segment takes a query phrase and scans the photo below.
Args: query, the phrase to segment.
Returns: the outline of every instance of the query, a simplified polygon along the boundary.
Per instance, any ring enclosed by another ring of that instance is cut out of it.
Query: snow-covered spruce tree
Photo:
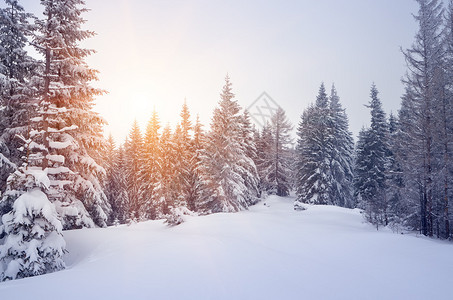
[[[421,191],[422,186],[421,177],[422,173],[420,167],[423,165],[416,161],[420,158],[415,154],[420,152],[421,147],[414,138],[417,129],[416,120],[414,112],[416,111],[415,104],[411,98],[413,93],[411,88],[406,86],[405,94],[402,97],[401,106],[398,112],[399,129],[397,133],[396,138],[392,146],[395,154],[402,169],[402,178],[403,182],[402,197],[400,205],[406,213],[402,216],[401,225],[408,228],[421,230],[420,216],[423,209],[423,203],[422,198],[423,194]],[[415,169],[415,165],[420,168]]]
[[[190,162],[192,154],[191,139],[189,133],[192,127],[190,120],[189,121],[190,115],[186,105],[184,103],[181,115],[181,123],[177,125],[173,134],[170,139],[170,143],[166,149],[168,153],[166,156],[168,165],[168,169],[166,171],[168,180],[163,183],[167,192],[165,202],[168,206],[168,212],[165,217],[167,225],[177,225],[184,222],[184,215],[191,215],[192,213],[188,208],[188,198],[190,173]]]
[[[141,167],[139,172],[140,190],[140,199],[141,203],[140,208],[140,214],[143,219],[157,219],[156,204],[158,196],[156,190],[160,180],[159,175],[159,167],[161,152],[159,137],[160,124],[157,112],[153,110],[152,116],[147,125],[144,137],[143,146],[143,151]]]
[[[46,170],[36,167],[24,165],[12,174],[8,180],[8,188],[10,192],[14,192],[18,196],[15,200],[11,211],[3,216],[0,231],[6,234],[3,242],[0,246],[0,281],[22,278],[48,273],[64,269],[65,265],[62,257],[65,251],[65,243],[62,233],[63,228],[53,204],[49,200],[45,192],[51,186]]]
[[[30,131],[27,135],[35,138],[26,138],[20,135],[26,155],[23,156],[24,164],[8,177],[7,189],[1,203],[12,202],[10,211],[2,216],[0,231],[0,235],[6,235],[0,247],[0,281],[33,276],[60,270],[64,268],[62,257],[65,250],[65,242],[62,235],[63,227],[58,216],[54,205],[48,198],[47,194],[52,185],[48,175],[48,169],[43,167],[43,161],[45,157],[41,154],[44,145],[40,143],[40,136],[32,133],[37,131],[35,126],[30,126]],[[38,125],[34,121],[32,125]]]
[[[160,141],[161,148],[162,150],[161,154],[159,170],[160,175],[160,181],[157,187],[158,198],[158,202],[156,204],[156,209],[158,218],[162,218],[170,213],[170,207],[174,206],[172,197],[173,193],[178,191],[172,190],[172,187],[174,179],[174,174],[175,166],[174,168],[175,155],[174,150],[173,139],[171,129],[168,123],[163,129]]]
[[[129,200],[127,190],[127,184],[125,174],[127,174],[127,160],[125,154],[123,146],[120,146],[114,155],[111,174],[111,180],[108,186],[109,190],[110,198],[110,203],[112,208],[111,221],[112,224],[123,224],[127,223],[130,219],[130,215]]]
[[[105,148],[103,161],[104,161],[103,167],[105,168],[106,172],[104,187],[106,196],[112,209],[110,216],[109,214],[108,224],[125,224],[129,219],[128,212],[129,214],[126,180],[124,175],[127,174],[126,162],[123,145],[117,149],[113,138],[110,134],[107,141],[107,147]]]
[[[28,19],[34,17],[29,13],[25,12],[23,8],[18,1],[5,0],[5,8],[0,8],[0,194],[6,190],[6,180],[11,173],[15,171],[22,162],[21,158],[22,154],[18,149],[22,142],[16,138],[16,134],[25,134],[29,120],[33,115],[34,109],[32,105],[36,95],[34,93],[32,77],[37,66],[37,62],[28,55],[24,48],[27,44],[27,37],[31,34],[33,27],[28,23]],[[10,209],[10,204],[8,207],[0,208],[0,215]]]
[[[242,133],[240,107],[234,98],[231,87],[231,83],[227,75],[221,95],[221,99],[219,103],[219,107],[215,109],[211,124],[211,129],[207,137],[206,147],[201,156],[202,175],[204,183],[206,187],[201,206],[202,213],[228,212],[234,212],[245,209],[250,205],[249,193],[246,183],[247,179],[243,176],[254,176],[244,166],[249,163],[254,163],[246,154],[241,136]]]
[[[378,97],[378,90],[373,83],[370,94],[371,99],[368,106],[371,111],[371,125],[369,129],[360,133],[356,156],[355,169],[355,184],[356,192],[360,200],[359,206],[363,208],[367,214],[368,220],[377,226],[382,225],[388,225],[388,216],[387,212],[388,206],[388,201],[386,192],[387,186],[386,180],[389,150],[388,143],[388,127],[386,117],[380,101]]]
[[[388,142],[389,150],[388,155],[386,179],[388,206],[388,215],[389,223],[393,226],[401,226],[404,220],[404,216],[407,215],[407,211],[402,200],[403,198],[402,194],[404,185],[400,155],[408,149],[401,149],[399,141],[400,137],[399,122],[396,116],[391,113],[389,116],[388,125],[388,133],[389,131]]]
[[[259,183],[260,179],[255,162],[257,154],[256,145],[253,139],[253,128],[250,120],[250,116],[247,110],[244,111],[239,120],[240,122],[240,134],[241,144],[243,148],[244,154],[243,159],[238,162],[243,169],[241,176],[244,180],[244,183],[246,187],[245,193],[248,205],[256,204],[258,202],[260,193],[259,190]]]
[[[199,168],[200,160],[200,152],[204,146],[204,135],[198,115],[194,125],[193,126],[190,120],[190,114],[186,103],[185,101],[181,111],[181,120],[180,124],[181,128],[180,153],[177,159],[182,160],[181,166],[180,183],[184,199],[184,204],[190,211],[195,212],[198,210],[198,204],[201,197],[202,188],[203,188],[201,180]],[[193,139],[190,134],[189,131],[193,131]]]
[[[325,90],[324,84],[321,84],[315,104],[309,107],[303,112],[297,133],[298,137],[297,152],[298,157],[297,172],[297,197],[294,208],[297,210],[303,208],[303,203],[318,204],[332,204],[331,192],[332,174],[330,167],[330,155],[333,151],[332,138],[332,131],[330,119],[329,104],[329,100]]]
[[[91,31],[81,30],[84,21],[81,15],[85,10],[83,0],[42,0],[44,18],[36,21],[37,33],[34,37],[33,43],[37,51],[43,55],[44,61],[40,75],[41,81],[38,87],[41,96],[35,121],[40,122],[36,131],[32,133],[32,137],[41,143],[42,168],[47,170],[51,185],[46,192],[50,201],[54,203],[66,229],[83,227],[106,226],[106,221],[111,209],[107,199],[102,189],[101,181],[106,172],[99,164],[95,153],[104,147],[105,140],[102,135],[103,119],[92,110],[94,96],[101,94],[101,91],[90,86],[90,81],[97,79],[95,71],[87,66],[85,58],[94,51],[79,48],[79,42],[94,35]]]
[[[347,207],[354,207],[351,185],[353,177],[352,172],[352,161],[353,145],[352,136],[348,128],[348,118],[340,103],[334,85],[329,99],[326,93],[324,85],[322,83],[314,106],[311,106],[304,111],[298,130],[298,143],[295,151],[297,156],[296,177],[297,192],[298,196],[295,203],[295,209],[303,208],[302,203],[337,205]]]
[[[279,107],[276,112],[272,115],[270,127],[272,137],[270,140],[269,150],[270,152],[267,158],[270,161],[263,163],[267,166],[264,177],[270,186],[270,192],[279,196],[288,196],[291,189],[291,182],[290,177],[292,174],[290,167],[289,146],[291,142],[291,138],[290,133],[293,127],[288,120],[284,111],[284,110]]]
[[[113,169],[116,153],[116,145],[112,135],[110,134],[106,141],[106,145],[104,151],[101,151],[102,159],[102,166],[105,170],[106,174],[104,178],[103,187],[107,199],[111,205],[113,197]],[[113,224],[113,211],[108,217],[108,224]]]
[[[192,148],[191,132],[193,131],[193,126],[190,120],[190,113],[186,102],[185,100],[180,113],[181,120],[175,131],[173,139],[173,143],[175,154],[175,188],[178,192],[179,190],[180,198],[178,202],[174,203],[175,207],[188,207],[190,202],[190,206],[193,206],[195,199],[189,198],[189,194],[193,187],[189,185],[191,174],[194,168],[191,164],[192,158],[195,154]]]
[[[330,110],[332,133],[331,137],[332,139],[332,152],[330,155],[330,168],[333,181],[331,187],[331,202],[338,206],[353,208],[355,205],[353,198],[353,161],[354,143],[351,132],[349,130],[349,125],[348,118],[345,111],[342,107],[334,85],[333,84],[331,92],[329,106]]]
[[[140,195],[141,183],[139,179],[140,171],[142,167],[143,147],[143,141],[139,126],[135,119],[134,122],[124,146],[127,166],[127,169],[125,175],[127,179],[127,192],[129,201],[130,215],[129,217],[133,220],[138,220],[140,216],[139,214],[141,201],[140,200]]]
[[[371,156],[370,149],[367,145],[370,143],[369,134],[369,129],[362,127],[358,135],[358,140],[355,147],[354,175],[354,187],[357,204],[359,206],[367,201],[363,199],[371,199],[375,192],[375,188],[372,182],[371,178],[368,177],[368,172],[369,166],[367,163]]]
[[[184,182],[186,173],[186,163],[183,157],[187,155],[184,150],[183,133],[181,125],[178,123],[173,134],[171,137],[169,146],[166,150],[169,154],[167,157],[171,166],[169,170],[170,172],[169,180],[165,183],[170,193],[167,197],[166,202],[173,208],[182,207],[186,207],[184,188],[185,184]]]
[[[406,86],[405,104],[413,107],[409,112],[409,120],[400,120],[406,138],[403,142],[407,144],[407,149],[411,149],[410,158],[404,163],[411,164],[405,167],[405,179],[407,188],[417,192],[419,201],[417,214],[419,222],[413,225],[425,235],[433,236],[436,220],[435,214],[433,210],[439,199],[436,195],[439,181],[435,179],[440,172],[439,167],[438,147],[436,122],[441,114],[439,103],[442,98],[443,82],[438,75],[442,72],[442,63],[444,55],[443,37],[442,33],[443,27],[443,13],[442,2],[437,0],[416,0],[419,4],[419,10],[415,18],[419,25],[419,30],[416,35],[414,45],[404,52],[408,69],[407,76],[403,81]],[[413,200],[405,198],[408,202]]]
[[[261,193],[272,194],[273,188],[270,181],[269,174],[271,173],[272,163],[272,145],[274,145],[272,132],[270,124],[267,122],[263,128],[262,127],[261,134],[257,129],[255,135],[255,143],[257,150],[256,152],[257,154],[255,161],[257,168],[260,180],[259,187]]]
[[[202,194],[204,187],[201,175],[200,165],[201,163],[201,153],[205,146],[205,134],[202,127],[203,127],[199,119],[198,114],[194,126],[194,135],[192,141],[192,148],[193,154],[191,158],[190,165],[191,167],[189,180],[188,184],[189,188],[187,192],[187,199],[188,209],[194,212],[198,212],[200,205],[200,201],[202,198]]]
[[[298,144],[292,144],[291,148],[288,149],[289,161],[290,161],[289,166],[291,172],[290,177],[290,185],[292,190],[295,190],[297,186],[297,169],[298,161],[297,163],[298,154],[297,156],[296,145]]]

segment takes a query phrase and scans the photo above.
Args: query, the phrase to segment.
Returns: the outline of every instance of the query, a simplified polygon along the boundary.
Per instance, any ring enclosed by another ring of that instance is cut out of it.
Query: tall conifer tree
[[[143,139],[137,121],[135,120],[129,134],[128,138],[125,143],[125,150],[127,165],[127,170],[126,174],[127,182],[127,190],[129,202],[130,218],[134,220],[139,220],[140,216],[139,212],[141,203],[140,199],[140,195],[141,183],[139,179],[140,171],[142,167],[143,147]]]
[[[401,124],[406,136],[403,142],[407,144],[407,149],[411,149],[411,155],[405,163],[412,165],[406,169],[411,173],[406,173],[406,187],[419,195],[416,197],[420,199],[417,212],[421,231],[424,235],[432,236],[434,232],[434,211],[436,186],[435,179],[438,172],[437,144],[435,135],[437,130],[435,121],[439,114],[439,102],[442,97],[443,83],[439,76],[442,72],[442,63],[444,51],[442,36],[443,14],[442,2],[435,0],[416,0],[419,4],[419,10],[415,18],[419,26],[413,46],[404,52],[408,68],[408,72],[404,82],[406,86],[406,94],[402,104],[411,106],[411,109],[403,108],[409,113]]]
[[[352,182],[353,180],[353,159],[354,143],[351,132],[349,130],[349,125],[348,118],[345,111],[342,107],[340,100],[334,85],[332,87],[329,104],[332,132],[331,138],[332,147],[330,157],[330,166],[333,181],[331,185],[331,202],[339,206],[352,208],[355,204],[353,200]]]
[[[201,203],[202,211],[206,213],[213,212],[233,212],[245,209],[256,200],[250,199],[247,184],[247,179],[253,176],[250,171],[246,166],[253,163],[252,159],[247,157],[241,136],[242,132],[240,107],[234,97],[228,75],[225,80],[225,84],[222,91],[219,106],[214,111],[211,124],[211,130],[207,137],[206,148],[201,156],[202,176],[206,188],[203,202]]]
[[[377,226],[388,224],[388,201],[386,192],[387,186],[387,171],[389,150],[388,141],[388,127],[386,117],[380,101],[378,97],[378,90],[373,83],[370,94],[371,99],[368,106],[371,112],[371,125],[369,129],[360,133],[356,158],[356,175],[355,186],[361,201],[360,205],[364,208],[370,221]]]
[[[161,156],[161,149],[159,132],[160,128],[159,119],[156,110],[153,110],[152,116],[147,125],[144,137],[143,146],[143,153],[140,159],[142,160],[139,172],[140,192],[140,215],[145,219],[156,219],[157,215],[156,208],[156,203],[158,199],[157,187],[160,180],[159,167]]]
[[[311,106],[305,110],[298,128],[298,139],[297,152],[298,156],[297,177],[297,198],[295,204],[295,209],[303,209],[302,203],[319,204],[331,204],[330,186],[332,175],[330,167],[330,153],[332,153],[332,129],[330,125],[329,100],[325,90],[324,84],[321,84],[317,98],[314,106]]]

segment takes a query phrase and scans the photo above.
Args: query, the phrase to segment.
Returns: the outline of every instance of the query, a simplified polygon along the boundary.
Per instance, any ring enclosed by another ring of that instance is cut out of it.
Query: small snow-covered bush
[[[175,226],[180,224],[186,221],[185,217],[189,215],[190,216],[196,215],[196,214],[185,207],[179,207],[175,208],[171,207],[170,212],[166,217],[165,223],[166,223],[171,226]]]
[[[4,242],[0,247],[0,281],[28,277],[48,273],[59,270],[64,269],[65,265],[62,257],[65,251],[65,243],[62,233],[62,225],[58,217],[54,206],[48,199],[46,195],[38,188],[26,192],[15,200],[12,211],[2,217],[2,228],[6,235]]]
[[[296,201],[294,205],[294,210],[299,211],[303,211],[307,209],[306,205],[298,201]]]

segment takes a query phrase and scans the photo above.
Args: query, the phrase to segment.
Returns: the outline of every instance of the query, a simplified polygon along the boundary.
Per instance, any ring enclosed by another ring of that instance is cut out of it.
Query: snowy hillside
[[[399,235],[386,230],[377,232],[372,226],[364,222],[359,211],[329,206],[311,206],[305,211],[293,211],[293,198],[280,198],[274,196],[246,211],[234,214],[218,214],[201,217],[189,217],[186,223],[176,227],[167,227],[161,220],[104,229],[89,229],[64,232],[69,252],[65,258],[68,268],[64,271],[36,277],[0,283],[0,299],[6,299],[252,299],[452,299],[453,291],[444,288],[453,286],[453,244],[410,235]]]

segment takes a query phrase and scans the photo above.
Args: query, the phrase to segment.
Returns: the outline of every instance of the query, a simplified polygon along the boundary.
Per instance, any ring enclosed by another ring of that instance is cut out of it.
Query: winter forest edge
[[[89,84],[97,79],[97,72],[84,61],[94,51],[80,48],[78,43],[93,36],[94,32],[81,29],[85,4],[83,0],[40,0],[44,11],[42,20],[25,11],[17,0],[6,0],[0,12],[0,217],[0,281],[29,277],[65,269],[63,230],[98,227],[161,219],[172,226],[182,223],[186,215],[203,215],[244,210],[270,195],[287,196],[294,190],[297,196],[293,209],[302,211],[310,204],[362,209],[364,217],[377,228],[387,226],[396,231],[418,232],[426,236],[449,240],[453,238],[451,209],[453,161],[453,0],[445,9],[439,0],[418,0],[419,10],[415,18],[419,28],[412,47],[402,51],[407,65],[407,72],[403,80],[405,90],[398,113],[387,116],[382,107],[377,85],[372,84],[369,97],[370,127],[361,129],[356,144],[349,129],[348,117],[334,85],[328,92],[323,82],[314,102],[303,111],[297,129],[297,142],[293,144],[291,133],[294,128],[281,108],[261,130],[253,126],[248,113],[237,104],[228,74],[207,130],[197,118],[193,121],[187,103],[181,107],[179,124],[175,128],[163,127],[155,110],[143,133],[135,122],[123,144],[117,146],[111,136],[105,140],[103,133],[104,119],[92,110],[95,97],[105,93]],[[25,50],[31,46],[41,57],[32,57]]]

